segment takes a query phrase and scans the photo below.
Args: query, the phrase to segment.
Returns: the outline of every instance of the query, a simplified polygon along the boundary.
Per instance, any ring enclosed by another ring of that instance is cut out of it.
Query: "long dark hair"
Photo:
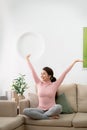
[[[51,76],[50,78],[51,82],[55,82],[56,80],[55,76],[54,78],[54,73],[52,69],[49,67],[44,67],[43,70],[44,70],[48,73],[47,74]],[[55,101],[57,98],[57,91],[55,95]]]

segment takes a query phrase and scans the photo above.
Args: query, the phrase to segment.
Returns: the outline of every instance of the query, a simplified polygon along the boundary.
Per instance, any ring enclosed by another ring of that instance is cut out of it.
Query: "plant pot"
[[[17,106],[19,102],[19,98],[17,93],[15,92],[17,91],[12,91],[12,100],[17,102]]]
[[[25,98],[24,95],[18,94],[19,101],[20,100],[21,100]]]
[[[17,95],[16,91],[12,91],[12,100],[16,101],[18,106],[19,104],[19,100],[21,100],[25,98],[24,95],[18,94]]]

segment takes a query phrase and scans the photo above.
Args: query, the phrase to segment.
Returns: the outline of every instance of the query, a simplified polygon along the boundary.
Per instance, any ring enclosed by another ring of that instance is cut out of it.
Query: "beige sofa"
[[[66,98],[61,100],[63,101],[61,102],[65,102],[65,100],[65,99],[68,101],[68,103],[70,106],[71,107],[66,109],[65,109],[67,113],[61,113],[59,119],[39,120],[32,120],[28,117],[24,115],[23,114],[23,109],[27,107],[36,107],[38,104],[38,99],[36,94],[30,93],[29,93],[27,98],[22,100],[20,100],[19,105],[19,116],[17,113],[17,103],[12,101],[4,100],[0,100],[0,130],[47,130],[68,130],[87,130],[87,98],[86,100],[87,94],[87,85],[75,84],[69,84],[65,85],[61,85],[59,88],[58,93],[58,102],[60,98],[60,95],[65,94],[65,97]],[[64,105],[67,106],[67,104]],[[71,111],[72,109],[73,111]]]
[[[5,100],[0,100],[0,130],[24,130],[24,118],[21,116],[17,115],[17,106],[16,102]]]
[[[24,115],[23,114],[23,109],[27,107],[36,107],[38,103],[38,100],[37,95],[33,94],[29,94],[27,98],[23,100],[20,101],[20,104],[19,111],[22,117],[23,115],[24,119],[24,122],[25,130],[47,130],[45,129],[50,130],[87,130],[87,85],[75,84],[68,84],[64,85],[64,84],[60,86],[58,91],[58,95],[59,95],[63,93],[64,93],[67,100],[69,104],[73,110],[74,111],[70,113],[66,113],[60,114],[60,118],[59,119],[43,120],[32,120],[28,117]]]

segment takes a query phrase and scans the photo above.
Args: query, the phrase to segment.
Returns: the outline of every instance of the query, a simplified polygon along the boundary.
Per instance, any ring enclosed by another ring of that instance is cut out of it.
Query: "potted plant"
[[[24,98],[23,94],[27,88],[27,84],[25,80],[25,75],[19,74],[19,76],[17,78],[13,80],[13,82],[11,86],[12,90],[14,90],[14,92],[16,92],[17,95],[16,95],[17,96],[15,100],[17,100],[18,97],[20,99],[20,98]],[[15,94],[14,95],[15,95]],[[15,97],[15,96],[14,96]]]

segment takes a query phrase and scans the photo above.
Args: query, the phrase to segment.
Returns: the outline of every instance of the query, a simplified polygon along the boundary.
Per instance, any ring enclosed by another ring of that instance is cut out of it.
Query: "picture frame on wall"
[[[83,62],[84,60],[83,64],[83,68],[87,68],[87,27],[83,27]]]

